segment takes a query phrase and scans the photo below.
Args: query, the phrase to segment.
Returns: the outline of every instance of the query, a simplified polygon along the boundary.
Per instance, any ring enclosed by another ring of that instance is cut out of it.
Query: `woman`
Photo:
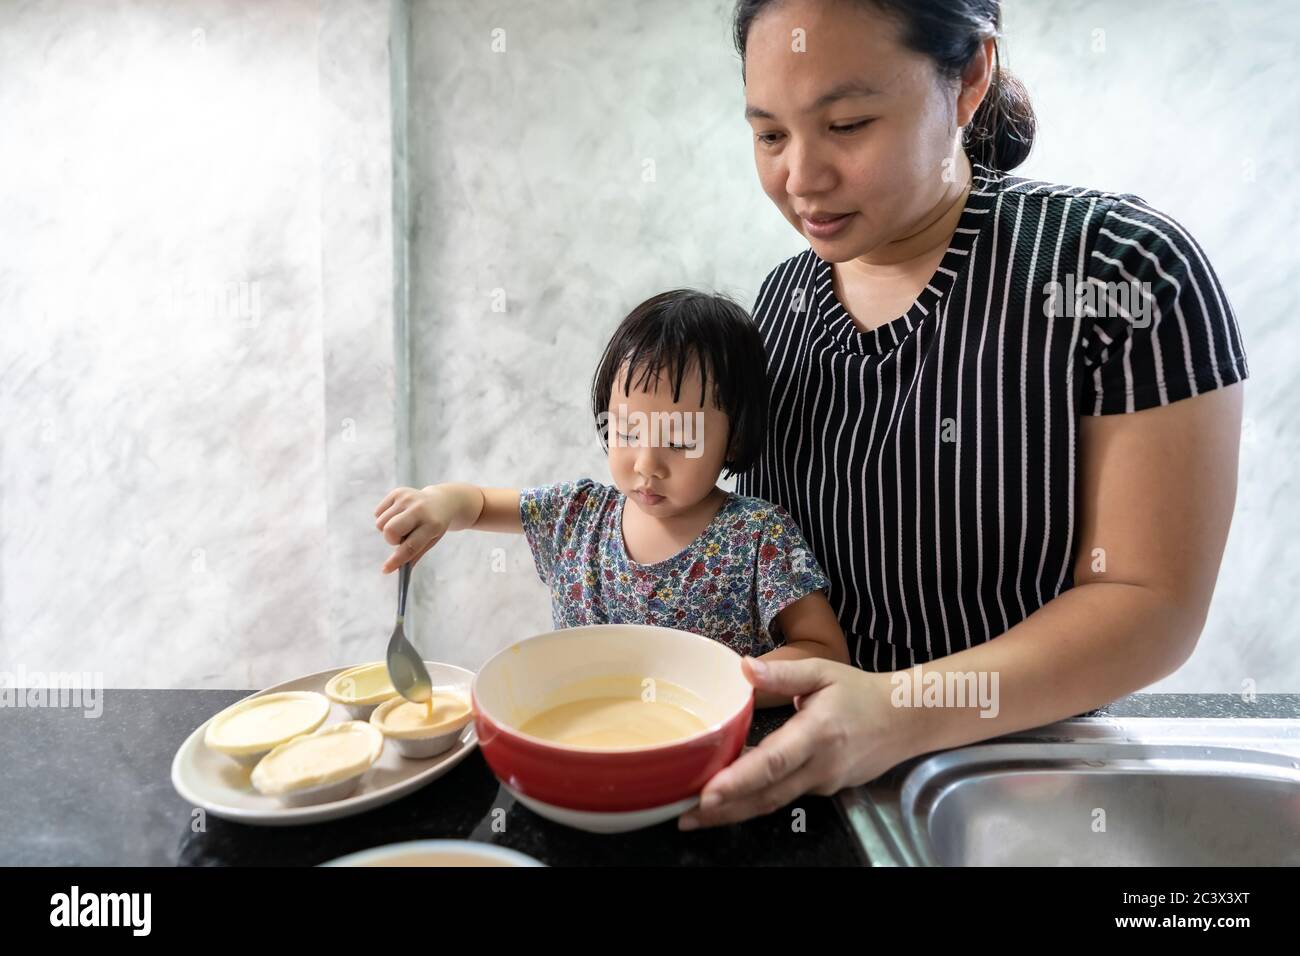
[[[756,689],[793,696],[799,713],[710,781],[682,828],[730,823],[782,807],[804,793],[825,794],[868,781],[905,759],[1074,716],[1150,684],[1179,668],[1195,647],[1210,601],[1233,508],[1246,360],[1232,310],[1204,253],[1178,222],[1131,195],[1054,185],[1007,175],[1029,152],[1035,123],[1024,89],[997,65],[998,0],[739,0],[735,24],[758,172],[765,192],[810,246],[769,273],[754,308],[769,356],[771,422],[764,456],[738,483],[737,492],[773,500],[791,512],[832,581],[829,598],[847,637],[854,665],[808,660],[743,665]],[[920,700],[936,673],[944,686],[992,688],[992,698]]]

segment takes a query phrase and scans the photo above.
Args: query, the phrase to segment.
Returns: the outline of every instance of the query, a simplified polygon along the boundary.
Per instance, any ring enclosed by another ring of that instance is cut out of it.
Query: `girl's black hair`
[[[761,335],[747,311],[725,295],[678,289],[656,295],[637,306],[620,323],[606,347],[594,377],[591,391],[592,411],[602,445],[608,452],[609,404],[620,369],[627,366],[622,392],[631,394],[634,377],[639,389],[666,372],[671,382],[674,402],[679,401],[683,378],[690,368],[698,368],[701,381],[700,405],[705,408],[710,386],[712,403],[728,415],[729,431],[724,476],[745,472],[758,460],[765,442],[768,401],[767,358]]]
[[[946,80],[956,80],[975,55],[984,39],[1000,36],[1001,0],[854,0],[861,6],[870,5],[895,20],[901,27],[901,40],[909,50],[929,57]],[[963,145],[971,161],[996,170],[1009,171],[1024,162],[1031,149],[1037,124],[1027,91],[1021,82],[1001,67],[995,38],[993,75],[987,94],[963,133]],[[734,42],[741,59],[742,81],[748,33],[757,15],[780,0],[737,0],[734,17]]]

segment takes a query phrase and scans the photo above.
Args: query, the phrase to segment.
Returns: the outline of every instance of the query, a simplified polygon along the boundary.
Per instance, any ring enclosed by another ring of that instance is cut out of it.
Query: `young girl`
[[[613,486],[582,478],[517,491],[456,483],[392,490],[376,510],[377,526],[388,543],[400,546],[382,567],[385,574],[418,559],[448,531],[468,529],[525,534],[540,578],[550,586],[555,628],[601,623],[641,623],[692,631],[723,643],[742,654],[772,659],[820,657],[848,664],[846,639],[824,593],[829,583],[789,514],[780,506],[717,488],[718,473],[739,474],[755,463],[765,442],[767,415],[766,353],[756,327],[744,309],[723,296],[677,289],[655,296],[635,308],[620,324],[606,348],[592,384],[592,411],[602,443],[608,453]],[[789,703],[789,698],[761,691],[756,706]]]

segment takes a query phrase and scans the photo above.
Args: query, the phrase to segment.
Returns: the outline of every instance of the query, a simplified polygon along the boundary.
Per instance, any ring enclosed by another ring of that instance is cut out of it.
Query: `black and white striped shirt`
[[[763,283],[753,312],[768,351],[771,396],[767,446],[755,467],[737,478],[737,492],[780,503],[794,517],[832,583],[828,595],[859,668],[894,671],[968,648],[1001,634],[1071,586],[1076,518],[1077,416],[1131,412],[1189,397],[1247,378],[1248,370],[1235,315],[1204,252],[1182,226],[1135,196],[1047,184],[975,166],[972,190],[946,254],[934,276],[906,314],[866,333],[859,330],[833,290],[831,266],[810,248],[776,267]]]

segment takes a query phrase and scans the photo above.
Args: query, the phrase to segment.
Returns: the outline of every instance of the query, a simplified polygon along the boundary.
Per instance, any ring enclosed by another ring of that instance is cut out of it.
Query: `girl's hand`
[[[913,755],[905,738],[907,710],[892,706],[889,675],[863,671],[853,666],[817,658],[760,662],[747,657],[743,664],[747,678],[758,689],[792,697],[798,713],[706,783],[699,807],[678,818],[681,829],[732,823],[773,812],[807,793],[831,796],[843,788],[868,782]]]
[[[424,489],[400,487],[390,491],[375,511],[377,529],[381,531],[385,541],[397,547],[380,569],[385,575],[409,562],[413,565],[444,536],[455,516],[456,503],[431,486]]]

